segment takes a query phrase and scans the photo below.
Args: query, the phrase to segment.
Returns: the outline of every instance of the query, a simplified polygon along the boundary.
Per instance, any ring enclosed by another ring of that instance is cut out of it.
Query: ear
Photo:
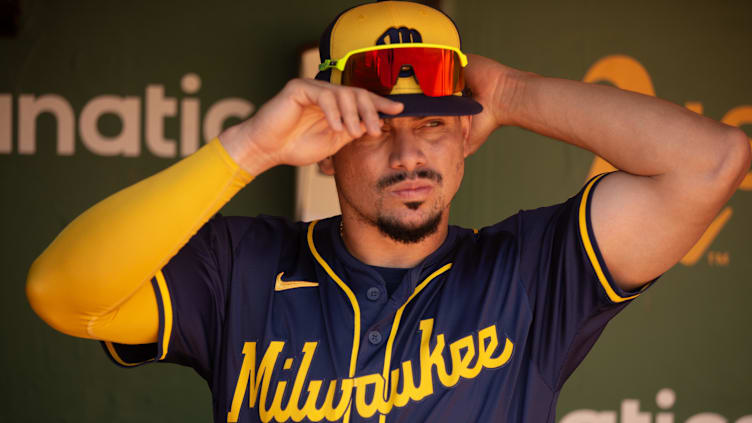
[[[463,116],[459,116],[461,126],[463,145],[463,155],[465,159],[472,153],[470,141],[470,132],[472,125],[472,115],[467,115]]]
[[[324,174],[329,176],[333,176],[335,172],[333,162],[333,158],[332,156],[328,156],[317,163],[320,170]]]

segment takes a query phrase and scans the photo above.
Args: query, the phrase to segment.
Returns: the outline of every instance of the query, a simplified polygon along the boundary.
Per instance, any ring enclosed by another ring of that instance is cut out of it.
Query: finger
[[[337,93],[337,99],[339,108],[345,127],[350,135],[355,138],[358,138],[363,135],[364,131],[361,127],[360,119],[356,103],[355,96],[352,89],[340,89]]]
[[[342,124],[340,111],[337,102],[335,95],[329,90],[322,90],[317,100],[317,103],[323,112],[330,127],[335,131],[339,132],[344,129]]]
[[[305,107],[309,105],[316,105],[323,112],[329,127],[335,131],[338,132],[343,130],[340,112],[335,95],[327,85],[317,84],[318,81],[303,79],[293,79],[286,84],[285,89],[297,94],[299,97],[296,101],[301,107]]]
[[[376,94],[369,93],[378,112],[380,112],[389,115],[394,115],[398,114],[402,112],[404,108],[404,104],[400,102],[394,101]]]
[[[357,105],[361,120],[369,134],[373,136],[379,136],[381,132],[380,129],[379,117],[372,99],[368,92],[364,90],[358,90],[356,93]]]
[[[366,91],[371,96],[377,111],[386,114],[398,114],[403,111],[404,106],[402,103],[388,99],[377,94]],[[333,85],[327,82],[316,80],[305,80],[313,85],[323,88],[333,87]]]

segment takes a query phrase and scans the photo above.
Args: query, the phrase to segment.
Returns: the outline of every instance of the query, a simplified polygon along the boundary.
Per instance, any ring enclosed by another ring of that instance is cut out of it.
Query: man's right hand
[[[224,131],[219,137],[224,147],[235,161],[250,174],[257,175],[272,167],[282,164],[303,165],[314,163],[334,154],[347,143],[367,133],[377,137],[380,133],[381,124],[378,113],[397,114],[402,111],[403,105],[360,88],[335,85],[311,79],[293,79],[278,94],[263,105],[253,117]]]

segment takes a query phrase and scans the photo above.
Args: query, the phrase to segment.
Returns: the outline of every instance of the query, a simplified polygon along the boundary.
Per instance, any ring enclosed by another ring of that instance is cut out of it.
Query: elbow
[[[60,277],[52,265],[46,262],[43,256],[36,259],[29,269],[26,284],[26,293],[27,299],[32,309],[43,321],[56,330],[66,334],[80,337],[85,329],[77,317],[66,311],[68,307],[64,304],[64,296],[59,293],[62,283]]]
[[[752,157],[752,146],[744,131],[734,127],[730,127],[724,140],[725,151],[720,164],[717,168],[716,178],[728,191],[729,196],[735,191],[748,174]]]
[[[33,311],[46,323],[51,326],[55,327],[55,317],[59,314],[54,312],[55,304],[49,281],[51,276],[45,265],[41,256],[33,262],[28,272],[26,284],[26,293],[27,299]]]
[[[722,132],[709,142],[710,149],[696,155],[696,166],[685,166],[683,174],[686,179],[685,192],[693,194],[692,198],[700,205],[713,206],[713,210],[728,201],[748,174],[749,170],[751,157],[750,144],[745,133],[738,128],[725,126]]]

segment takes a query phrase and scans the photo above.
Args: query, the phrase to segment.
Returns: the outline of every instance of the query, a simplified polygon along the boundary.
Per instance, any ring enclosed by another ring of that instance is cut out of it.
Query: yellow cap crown
[[[405,1],[384,1],[357,6],[342,13],[334,22],[328,35],[328,46],[322,45],[322,59],[340,59],[352,50],[386,44],[401,43],[425,43],[445,45],[460,48],[460,38],[456,27],[450,18],[440,11],[422,4]],[[414,94],[421,93],[421,89],[413,77],[399,79],[391,94]],[[333,69],[329,81],[334,84],[340,84],[342,72]]]

